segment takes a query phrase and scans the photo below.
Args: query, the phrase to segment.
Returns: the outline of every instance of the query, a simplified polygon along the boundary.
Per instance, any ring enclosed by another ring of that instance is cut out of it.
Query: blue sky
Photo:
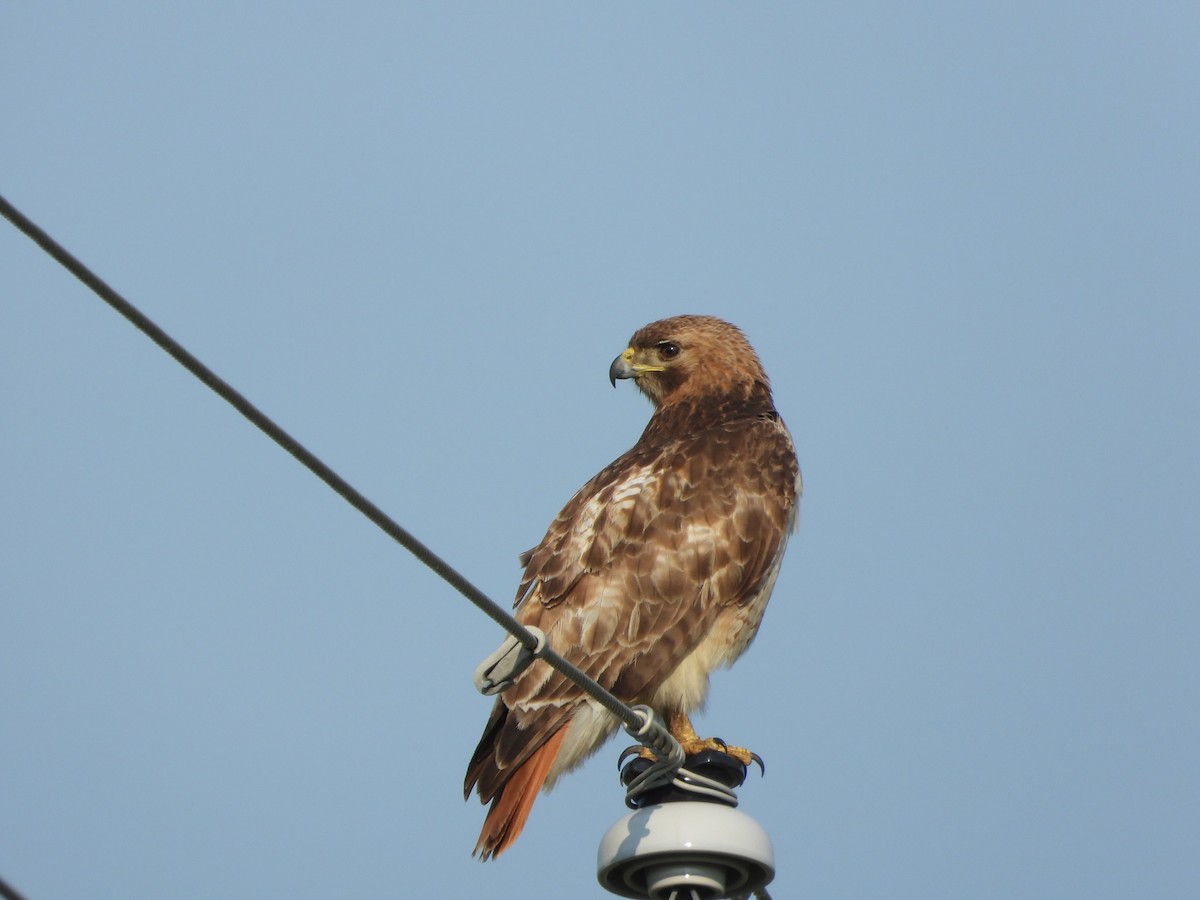
[[[776,897],[1191,897],[1200,892],[1200,729],[1195,712],[1200,679],[1200,253],[1200,14],[1193,4],[356,4],[7,4],[0,14],[0,191],[483,590],[507,603],[520,575],[516,562],[580,483],[636,441],[650,409],[627,385],[609,387],[606,367],[641,324],[678,312],[716,313],[742,326],[764,360],[806,472],[803,517],[758,641],[734,670],[718,674],[700,729],[755,748],[768,766],[740,795],[776,845]],[[461,776],[489,710],[470,678],[502,633],[5,224],[0,230],[0,635],[0,874],[35,900],[71,897],[596,897],[595,847],[623,810],[615,742],[538,804],[518,846],[488,866],[469,859],[484,810],[461,799]]]

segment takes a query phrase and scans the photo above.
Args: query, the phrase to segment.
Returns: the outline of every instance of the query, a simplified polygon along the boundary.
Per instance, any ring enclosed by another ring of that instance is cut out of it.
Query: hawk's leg
[[[687,714],[683,712],[675,712],[670,716],[669,731],[681,745],[686,757],[690,757],[705,750],[714,750],[735,758],[748,767],[752,761],[762,764],[759,756],[746,748],[727,745],[724,741],[716,738],[701,739],[696,732]]]

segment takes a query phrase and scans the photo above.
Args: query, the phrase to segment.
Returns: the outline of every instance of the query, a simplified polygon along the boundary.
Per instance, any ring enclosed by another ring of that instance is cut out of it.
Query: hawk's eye
[[[667,359],[671,359],[679,355],[680,349],[678,345],[669,341],[664,341],[657,345],[660,357]]]

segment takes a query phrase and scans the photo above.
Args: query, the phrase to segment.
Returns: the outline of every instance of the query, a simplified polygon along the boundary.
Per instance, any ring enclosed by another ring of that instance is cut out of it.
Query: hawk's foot
[[[760,756],[747,748],[727,745],[721,738],[699,738],[686,713],[678,712],[671,716],[669,730],[680,744],[687,758],[705,751],[715,751],[736,759],[746,767],[755,762],[765,774],[765,766]]]

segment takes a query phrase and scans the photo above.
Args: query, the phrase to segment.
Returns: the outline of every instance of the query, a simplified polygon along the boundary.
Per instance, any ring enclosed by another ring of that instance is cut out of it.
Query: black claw
[[[617,768],[621,769],[624,764],[631,756],[635,756],[645,749],[642,745],[631,745],[623,750],[619,756]]]
[[[760,769],[760,777],[765,777],[765,763],[761,757],[755,752],[751,751],[751,761],[757,764]]]
[[[619,756],[617,766],[618,770],[621,768],[629,757],[636,754],[640,748],[638,745],[632,745],[624,749]]]

